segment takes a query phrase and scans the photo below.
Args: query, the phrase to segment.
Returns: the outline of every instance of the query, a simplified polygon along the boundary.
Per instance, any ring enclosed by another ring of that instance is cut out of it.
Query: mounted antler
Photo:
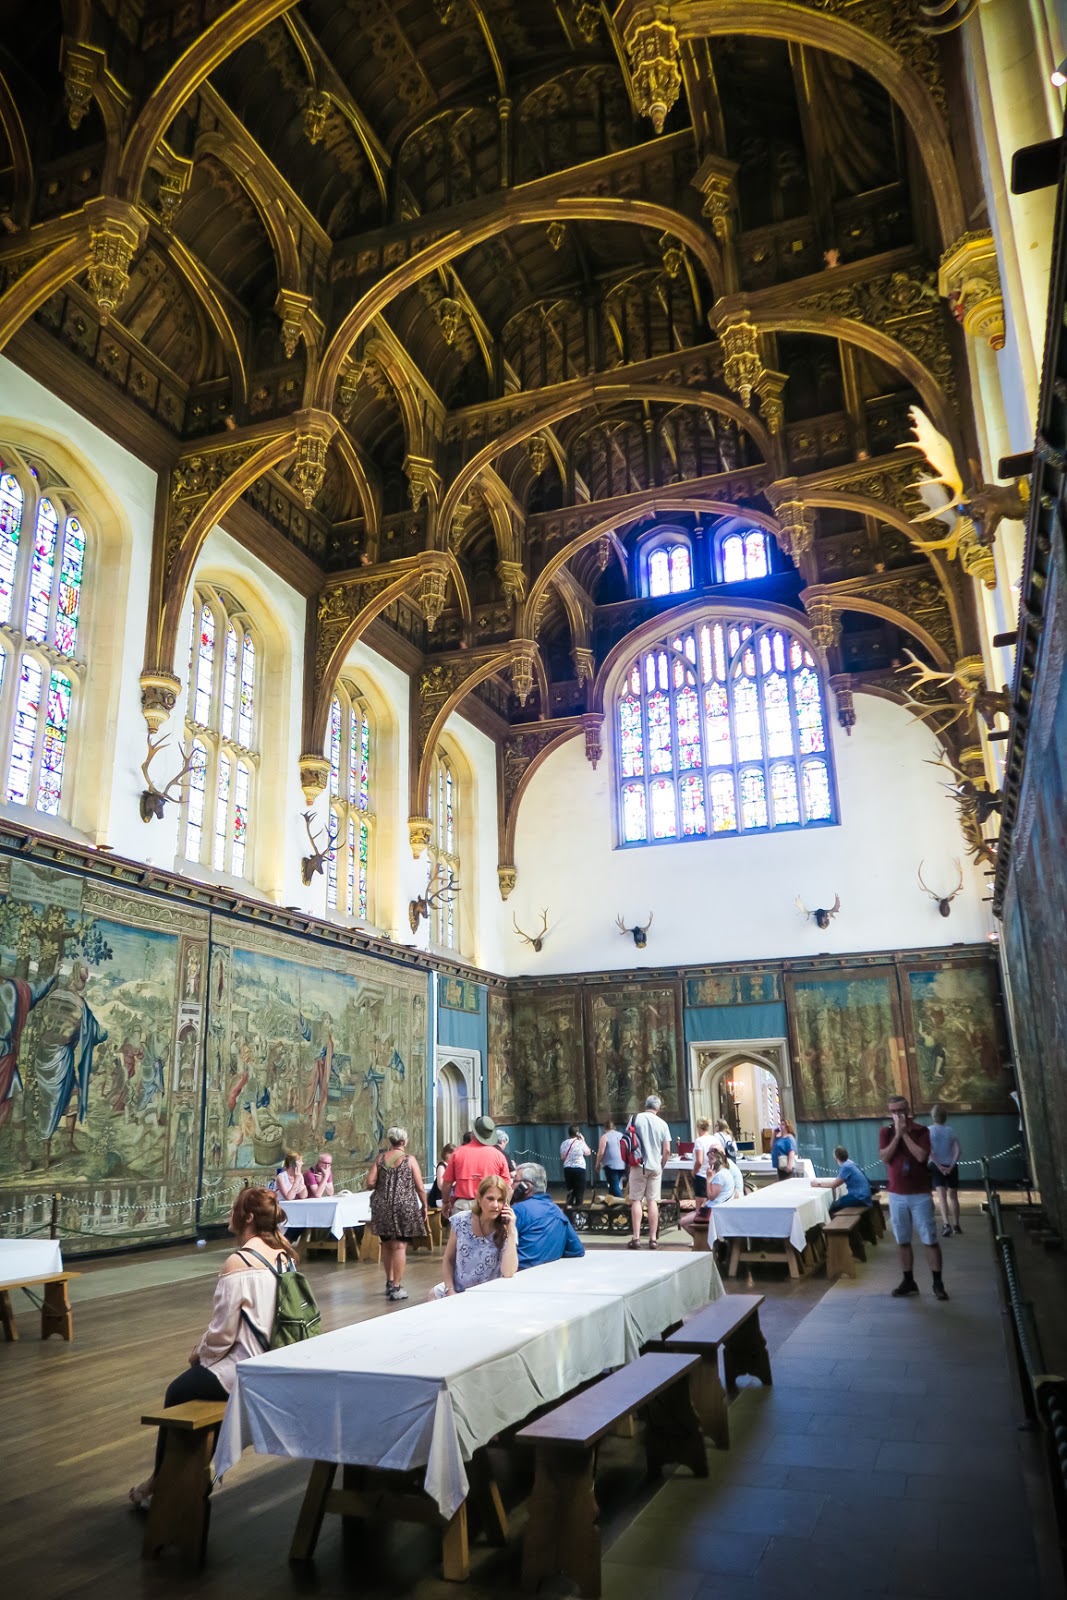
[[[617,916],[617,927],[622,935],[628,934],[632,936],[636,948],[643,949],[647,946],[647,933],[653,921],[653,913],[650,913],[648,921],[644,926],[636,925],[628,928],[624,923],[622,916]]]
[[[996,865],[996,841],[985,839],[982,829],[991,816],[1001,809],[1002,793],[977,784],[967,774],[942,757],[926,763],[950,772],[956,781],[945,785],[950,797],[958,805],[960,826],[967,845],[967,853],[976,864]]]
[[[910,649],[904,649],[909,661],[895,670],[899,673],[910,672],[916,674],[908,688],[905,708],[913,711],[917,720],[923,720],[935,714],[947,714],[942,730],[952,726],[963,716],[980,715],[989,728],[993,728],[997,714],[1010,715],[1010,696],[1006,686],[999,692],[988,690],[982,681],[969,680],[960,672],[937,672],[923,663]],[[962,702],[944,701],[923,702],[914,698],[913,691],[922,683],[957,686],[962,692]]]
[[[835,901],[831,908],[817,908],[811,911],[804,905],[798,895],[795,900],[795,904],[804,916],[813,920],[820,929],[825,930],[829,927],[830,920],[839,913],[841,907],[840,896],[835,893]]]
[[[338,834],[338,825],[331,826],[327,823],[327,836],[325,846],[321,847],[312,832],[313,813],[308,811],[302,814],[304,818],[312,853],[308,856],[301,859],[301,872],[303,885],[309,886],[314,876],[323,871],[324,864],[334,848]]]
[[[962,891],[964,879],[960,862],[956,859],[955,864],[958,875],[958,882],[955,888],[949,893],[943,896],[932,890],[925,882],[922,876],[922,860],[918,870],[918,881],[923,890],[936,902],[940,916],[946,918],[950,916],[951,901]]]
[[[992,546],[1000,520],[1026,520],[1029,500],[1028,487],[1023,479],[1007,485],[988,484],[981,481],[980,468],[974,463],[969,464],[969,475],[973,488],[966,489],[952,446],[919,407],[913,406],[908,411],[915,439],[896,448],[918,447],[936,475],[917,479],[914,485],[918,490],[934,484],[943,488],[950,494],[947,501],[912,518],[913,524],[939,518],[951,527],[946,538],[934,541],[915,539],[916,546],[927,551],[944,550],[950,560],[955,558],[969,520],[979,544],[987,547]],[[933,33],[950,31],[966,18],[962,17],[948,28],[924,30]]]
[[[544,940],[548,930],[547,915],[547,909],[542,909],[543,927],[535,936],[530,936],[518,927],[517,920],[513,913],[513,924],[517,933],[526,943],[530,944],[536,953],[540,953],[542,949]]]
[[[183,758],[183,765],[179,771],[165,786],[163,790],[157,788],[149,774],[149,768],[155,756],[170,743],[169,735],[154,742],[148,734],[148,753],[141,769],[147,788],[141,793],[139,807],[142,821],[147,822],[153,819],[163,820],[166,803],[181,800],[180,792],[174,792],[195,766],[197,755],[195,747],[189,752],[180,744],[179,751]]]
[[[430,911],[455,894],[461,892],[461,886],[454,881],[450,872],[446,877],[444,867],[440,863],[433,868],[428,881],[426,893],[409,901],[409,922],[413,934],[417,933],[421,920],[429,918]]]

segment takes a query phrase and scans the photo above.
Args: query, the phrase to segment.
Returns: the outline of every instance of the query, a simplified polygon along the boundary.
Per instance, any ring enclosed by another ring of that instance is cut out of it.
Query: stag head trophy
[[[153,819],[162,820],[165,813],[165,807],[168,802],[181,801],[181,784],[195,765],[196,751],[187,752],[183,746],[178,746],[183,759],[183,765],[180,770],[165,786],[163,790],[157,788],[149,773],[149,768],[156,754],[170,743],[168,736],[154,742],[149,733],[147,757],[141,768],[147,787],[141,794],[139,804],[141,819],[146,823]]]
[[[835,901],[831,908],[817,908],[809,910],[797,895],[795,902],[797,907],[805,917],[813,920],[818,928],[822,930],[828,929],[831,919],[839,913],[841,907],[840,896],[835,893]]]
[[[303,813],[312,853],[301,859],[301,875],[304,886],[310,886],[314,876],[323,871],[324,865],[335,845],[338,832],[336,823],[331,827],[328,822],[325,846],[321,845],[312,832],[313,813],[309,811]]]
[[[622,935],[632,935],[636,949],[644,949],[647,944],[647,934],[653,920],[653,915],[651,912],[648,921],[644,926],[636,925],[628,928],[624,923],[622,916],[617,916],[617,927]]]
[[[543,943],[548,931],[547,916],[547,909],[542,909],[543,926],[535,936],[530,936],[518,927],[517,920],[513,913],[513,923],[516,932],[522,940],[531,945],[535,953],[540,953],[543,947]]]
[[[926,884],[922,876],[922,860],[918,870],[918,882],[927,895],[937,904],[939,914],[944,918],[948,918],[951,913],[951,902],[962,889],[964,880],[960,862],[956,859],[955,864],[958,876],[957,886],[947,895],[940,895]]]
[[[409,901],[409,920],[412,933],[417,934],[421,920],[429,918],[430,912],[447,899],[460,891],[461,886],[454,882],[451,873],[446,874],[443,865],[436,865],[433,870],[428,881],[426,893]]]

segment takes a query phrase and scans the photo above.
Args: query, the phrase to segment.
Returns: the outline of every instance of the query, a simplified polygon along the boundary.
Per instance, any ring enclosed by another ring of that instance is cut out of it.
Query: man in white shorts
[[[642,1201],[647,1202],[650,1250],[658,1247],[659,1205],[663,1168],[670,1157],[670,1131],[668,1125],[658,1114],[662,1103],[658,1096],[653,1095],[646,1098],[645,1109],[633,1119],[642,1150],[642,1166],[629,1168],[629,1191],[633,1234],[629,1249],[639,1249],[642,1218]]]
[[[887,1170],[891,1227],[898,1246],[903,1273],[901,1282],[891,1293],[899,1298],[916,1295],[920,1292],[914,1278],[912,1239],[913,1229],[919,1233],[932,1273],[934,1297],[943,1302],[949,1298],[942,1282],[942,1259],[933,1204],[929,1166],[931,1147],[929,1129],[912,1121],[908,1100],[902,1096],[892,1096],[887,1103],[893,1126],[879,1130],[880,1156]]]

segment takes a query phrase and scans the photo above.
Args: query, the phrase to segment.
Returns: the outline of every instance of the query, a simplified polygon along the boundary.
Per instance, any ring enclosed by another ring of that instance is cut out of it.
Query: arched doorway
[[[472,1050],[439,1048],[436,1057],[434,1155],[446,1144],[458,1144],[481,1110],[481,1084],[480,1053]]]
[[[764,1146],[766,1133],[784,1118],[794,1120],[792,1091],[785,1040],[702,1042],[691,1047],[691,1098],[693,1118],[706,1117],[714,1123],[721,1118],[729,1124],[739,1144],[751,1144],[757,1152]]]

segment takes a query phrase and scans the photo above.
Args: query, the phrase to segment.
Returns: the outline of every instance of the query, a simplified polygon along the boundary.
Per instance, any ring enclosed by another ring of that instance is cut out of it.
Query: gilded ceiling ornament
[[[736,183],[738,164],[718,155],[709,155],[704,158],[691,181],[693,186],[703,194],[702,214],[710,220],[716,238],[721,244],[725,244],[734,236],[737,207],[737,194]]]
[[[1005,342],[1004,304],[995,247],[991,230],[963,234],[941,257],[938,278],[938,292],[948,300],[951,310],[967,335],[987,342],[994,351],[1002,350]]]
[[[338,408],[341,421],[347,424],[350,420],[354,410],[365,369],[367,363],[360,361],[353,361],[342,371],[338,392]]]
[[[331,769],[330,762],[321,755],[313,753],[303,753],[299,758],[299,779],[306,806],[310,809],[318,798],[326,789]]]
[[[314,424],[305,431],[298,433],[297,438],[296,460],[291,475],[291,480],[302,496],[306,507],[310,509],[321,490],[325,480],[327,454],[331,436],[329,428],[322,424]]]
[[[404,471],[407,477],[409,486],[409,498],[413,511],[418,512],[431,491],[436,492],[440,484],[440,479],[430,459],[408,455],[404,462]]]
[[[432,632],[445,606],[449,576],[447,569],[439,567],[431,567],[421,571],[417,600],[425,619],[428,630]]]
[[[586,44],[592,44],[597,34],[601,17],[599,7],[588,3],[584,0],[577,7],[575,14],[575,23],[581,36]]]
[[[530,640],[516,640],[513,644],[513,650],[510,667],[510,677],[513,690],[521,706],[526,705],[532,692],[534,683],[534,665],[536,657],[536,644]]]
[[[526,577],[522,562],[501,560],[496,569],[506,603],[510,606],[520,602],[525,596]]]
[[[189,164],[180,169],[168,171],[160,176],[157,197],[160,224],[166,233],[171,232],[187,190],[193,167]]]
[[[839,723],[849,735],[856,722],[851,676],[846,673],[830,675],[829,685],[835,697]]]
[[[292,359],[300,341],[305,335],[305,328],[307,316],[312,309],[312,301],[310,297],[290,289],[279,289],[274,308],[281,320],[281,338],[287,359]]]
[[[171,715],[182,687],[181,682],[174,674],[166,672],[145,672],[140,676],[141,702],[142,713],[151,735],[155,735]]]
[[[608,565],[611,553],[611,539],[609,534],[603,534],[597,542],[595,557],[596,571],[603,574]]]
[[[456,7],[456,0],[433,0],[433,7],[438,20],[443,27],[450,24],[454,18]]]
[[[666,118],[678,99],[682,82],[678,62],[679,47],[676,29],[669,23],[658,18],[650,22],[635,24],[626,30],[624,41],[630,64],[635,104],[639,114],[649,118],[657,135],[662,133]]]
[[[760,410],[771,434],[776,435],[780,432],[784,423],[784,412],[783,393],[787,378],[787,374],[764,368],[755,382],[755,389],[760,401]]]
[[[548,461],[549,451],[548,442],[544,435],[539,433],[532,436],[526,443],[526,452],[532,471],[536,477],[540,477],[544,471]]]
[[[62,46],[62,64],[65,100],[69,124],[72,129],[77,130],[91,106],[101,53],[81,43],[64,39]]]
[[[463,309],[459,302],[449,297],[442,297],[435,305],[434,310],[437,321],[446,343],[450,346],[454,343],[463,321]]]
[[[581,721],[583,731],[585,756],[595,770],[602,755],[602,733],[604,717],[602,712],[587,712],[582,714]]]
[[[107,323],[124,298],[129,288],[129,268],[141,238],[138,229],[130,222],[111,217],[90,228],[87,273],[90,289],[103,323]]]
[[[418,860],[424,850],[428,848],[432,835],[432,823],[430,818],[426,816],[409,816],[408,823],[409,840],[414,860]]]
[[[723,373],[726,382],[740,397],[746,409],[750,406],[752,395],[763,370],[759,349],[759,332],[746,313],[740,321],[720,327],[718,332],[724,355]]]
[[[584,646],[575,646],[571,652],[578,683],[592,682],[595,674],[595,661],[594,654],[591,648]]]
[[[553,251],[558,252],[561,248],[565,240],[567,230],[566,223],[562,221],[552,221],[547,225],[546,232],[548,240]]]
[[[810,629],[813,640],[820,650],[825,653],[841,642],[841,619],[826,596],[816,597],[806,590],[804,602],[810,621]]]
[[[313,146],[321,141],[325,133],[327,120],[331,109],[331,99],[327,92],[308,88],[303,105],[303,124],[305,135]]]
[[[658,245],[665,272],[670,279],[676,279],[683,270],[685,263],[685,252],[681,245],[669,234],[665,233],[658,239]]]
[[[467,529],[476,509],[473,505],[465,501],[461,501],[455,508],[449,534],[449,542],[452,549],[456,549],[461,545]]]
[[[517,878],[517,873],[514,865],[499,865],[497,871],[498,883],[502,901],[506,902],[516,886]]]
[[[814,537],[814,513],[798,495],[798,480],[794,478],[780,481],[769,486],[766,493],[775,511],[778,528],[777,541],[781,549],[799,566],[801,558],[812,548]]]

